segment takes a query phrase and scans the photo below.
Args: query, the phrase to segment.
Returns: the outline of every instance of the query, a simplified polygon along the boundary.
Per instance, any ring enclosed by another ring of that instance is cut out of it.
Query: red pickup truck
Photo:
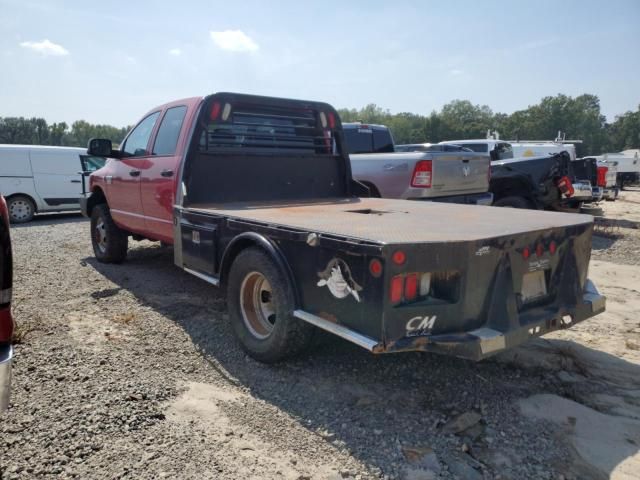
[[[82,213],[91,218],[91,239],[96,257],[100,262],[122,262],[126,256],[129,236],[173,243],[176,266],[214,285],[226,285],[231,325],[243,348],[257,360],[272,362],[303,350],[317,326],[376,353],[418,350],[445,353],[478,360],[542,334],[567,327],[604,311],[605,301],[587,277],[593,222],[588,216],[504,209],[496,216],[492,207],[368,198],[369,190],[353,179],[338,113],[325,103],[223,93],[181,100],[152,109],[129,133],[117,151],[107,139],[91,139],[88,153],[109,158],[105,166],[90,175],[89,196],[81,200]]]

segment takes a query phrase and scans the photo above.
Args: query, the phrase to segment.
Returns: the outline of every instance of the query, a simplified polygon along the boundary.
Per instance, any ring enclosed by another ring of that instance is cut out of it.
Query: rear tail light
[[[406,260],[406,255],[403,251],[399,250],[392,255],[392,259],[395,264],[400,265],[404,264]]]
[[[549,245],[549,251],[552,255],[555,254],[555,253],[557,249],[557,245],[555,241],[551,241]]]
[[[6,227],[9,228],[9,218],[8,209],[5,198],[4,197],[0,195],[0,216],[4,219]]]
[[[371,275],[377,278],[381,276],[383,268],[380,260],[374,258],[370,261],[369,268]]]
[[[524,248],[522,251],[522,255],[525,260],[527,260],[530,256],[530,252],[531,254],[529,247],[524,247]]]
[[[399,275],[392,278],[391,285],[390,296],[390,300],[392,304],[400,303],[403,297],[404,279],[403,275]]]
[[[405,284],[404,293],[405,300],[410,301],[415,300],[418,294],[418,273],[411,273],[406,276]]]
[[[430,188],[432,184],[432,160],[423,160],[416,163],[413,174],[411,184],[412,187],[423,188]]]
[[[606,187],[606,176],[608,169],[608,167],[600,166],[602,167],[597,167],[597,185],[601,187]]]
[[[564,176],[559,179],[556,184],[558,188],[566,197],[570,197],[574,195],[574,190],[573,185],[570,179],[566,176]]]
[[[4,306],[0,311],[0,343],[10,342],[12,338],[13,330],[14,326],[10,306]]]

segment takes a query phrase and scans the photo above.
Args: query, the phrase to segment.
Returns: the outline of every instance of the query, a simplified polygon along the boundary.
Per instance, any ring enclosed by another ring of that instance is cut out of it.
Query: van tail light
[[[600,166],[601,167],[597,167],[597,185],[600,187],[606,187],[606,175],[608,171],[608,167]]]
[[[563,176],[557,181],[556,185],[561,192],[567,197],[573,196],[575,192],[571,180],[567,176]]]
[[[410,301],[415,300],[417,296],[418,292],[418,273],[411,273],[406,276],[405,282],[404,293],[405,300]]]
[[[392,304],[396,304],[401,302],[403,297],[404,281],[404,275],[399,275],[392,278],[391,283],[390,296],[390,300]]]
[[[413,174],[411,184],[412,187],[423,188],[430,188],[432,185],[432,160],[423,160],[416,163]]]

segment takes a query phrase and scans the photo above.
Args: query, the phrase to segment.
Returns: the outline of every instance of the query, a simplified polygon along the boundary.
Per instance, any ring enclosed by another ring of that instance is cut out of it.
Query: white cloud
[[[221,49],[234,52],[256,52],[259,48],[258,44],[241,30],[226,30],[217,32],[213,31],[210,32],[211,37],[215,44]]]
[[[21,47],[29,49],[44,55],[59,56],[65,56],[70,54],[69,51],[62,46],[54,43],[47,39],[40,42],[27,41],[20,43]]]
[[[169,50],[168,49],[168,54],[174,56],[179,56],[183,53],[182,52],[180,48],[173,48]]]

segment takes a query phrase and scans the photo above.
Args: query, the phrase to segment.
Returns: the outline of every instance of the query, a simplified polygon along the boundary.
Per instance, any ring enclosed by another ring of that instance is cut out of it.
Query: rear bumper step
[[[574,311],[532,323],[504,332],[485,327],[462,333],[405,337],[392,342],[383,343],[361,334],[346,327],[302,310],[294,310],[294,316],[352,342],[374,353],[389,353],[413,351],[424,351],[451,355],[471,360],[478,361],[505,350],[518,346],[533,337],[538,337],[556,330],[565,329],[605,311],[606,298],[600,294],[592,282],[587,280],[581,304],[577,305]]]

